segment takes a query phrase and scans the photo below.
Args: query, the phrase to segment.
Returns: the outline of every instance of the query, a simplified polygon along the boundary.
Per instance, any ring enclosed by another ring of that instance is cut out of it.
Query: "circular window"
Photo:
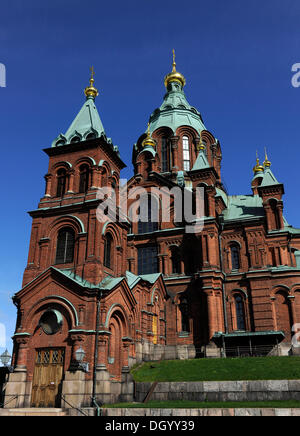
[[[48,311],[44,312],[40,319],[40,320],[39,324],[43,331],[48,335],[52,335],[56,333],[60,330],[62,323],[62,318],[61,314],[57,311],[51,310],[46,310]]]

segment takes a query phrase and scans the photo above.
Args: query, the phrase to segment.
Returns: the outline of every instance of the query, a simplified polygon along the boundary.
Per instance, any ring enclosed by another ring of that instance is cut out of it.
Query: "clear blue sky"
[[[44,192],[44,176],[47,171],[48,158],[41,150],[48,147],[58,134],[66,131],[84,101],[83,89],[88,83],[90,66],[94,65],[96,84],[100,92],[96,103],[107,134],[120,149],[122,157],[129,167],[123,172],[123,178],[131,175],[131,152],[133,144],[145,129],[150,113],[161,104],[164,93],[163,76],[171,70],[172,48],[176,50],[177,69],[185,75],[187,82],[185,90],[188,101],[202,113],[206,127],[220,140],[223,152],[223,176],[230,194],[251,194],[250,183],[257,148],[262,159],[265,145],[277,179],[285,184],[284,213],[290,224],[300,227],[298,199],[299,192],[298,171],[300,136],[300,89],[291,86],[292,65],[300,61],[300,0],[236,0],[144,1],[54,0],[39,1],[35,0],[2,0],[0,8],[0,63],[5,64],[7,72],[7,88],[0,88],[1,201],[0,304],[0,323],[6,323],[8,339],[14,334],[15,310],[10,297],[20,289],[22,276],[27,260],[31,221],[26,212],[35,208]],[[11,340],[6,344],[11,351]]]

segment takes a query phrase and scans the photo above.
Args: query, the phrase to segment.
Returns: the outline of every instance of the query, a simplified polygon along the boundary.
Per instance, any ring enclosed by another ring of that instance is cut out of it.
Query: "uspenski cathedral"
[[[129,213],[122,212],[122,219],[100,221],[97,211],[103,200],[99,198],[99,188],[110,187],[117,192],[120,188],[121,171],[125,166],[118,148],[106,134],[96,104],[97,91],[92,74],[82,107],[66,132],[58,136],[44,152],[49,156],[49,166],[45,178],[45,192],[36,209],[29,212],[32,224],[28,261],[24,274],[22,288],[12,297],[18,311],[14,341],[12,368],[6,387],[6,399],[11,398],[10,407],[61,407],[63,399],[78,406],[90,403],[90,399],[105,401],[130,398],[130,367],[145,360],[179,359],[244,355],[287,355],[296,351],[293,345],[293,326],[300,322],[300,230],[291,226],[283,215],[284,185],[276,179],[266,154],[263,164],[257,160],[249,179],[252,194],[229,195],[222,181],[221,168],[222,154],[220,142],[206,128],[200,112],[188,102],[184,90],[186,79],[177,71],[174,55],[172,71],[164,77],[165,93],[162,104],[150,114],[147,132],[141,134],[132,150],[133,174],[127,185],[128,190],[143,188],[139,206],[154,204],[146,220],[131,220]],[[187,232],[184,219],[175,219],[172,197],[169,207],[170,220],[163,220],[163,195],[176,187],[184,195],[192,196],[200,186],[203,194],[202,221],[201,231]],[[154,196],[155,189],[159,190],[160,196]]]

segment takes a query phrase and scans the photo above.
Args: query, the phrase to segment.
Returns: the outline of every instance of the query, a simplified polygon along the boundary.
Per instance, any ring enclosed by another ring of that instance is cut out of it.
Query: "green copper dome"
[[[150,131],[152,132],[161,127],[168,127],[175,133],[178,127],[183,126],[189,126],[193,128],[198,132],[206,130],[200,113],[193,107],[189,104],[184,93],[182,85],[178,82],[174,81],[168,84],[167,92],[165,96],[162,105],[151,114],[150,119]]]

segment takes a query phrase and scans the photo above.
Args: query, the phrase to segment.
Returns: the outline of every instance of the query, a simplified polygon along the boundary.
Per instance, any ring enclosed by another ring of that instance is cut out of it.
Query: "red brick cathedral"
[[[105,200],[98,197],[99,188],[109,187],[118,193],[120,189],[120,172],[125,167],[118,149],[106,134],[95,104],[98,92],[94,85],[93,73],[85,93],[86,99],[80,111],[65,134],[60,134],[45,151],[49,158],[45,193],[36,210],[31,211],[32,227],[28,261],[24,274],[22,289],[13,297],[18,313],[14,337],[13,368],[6,390],[7,399],[12,398],[11,406],[55,406],[67,401],[71,404],[82,405],[94,401],[127,398],[131,394],[129,369],[134,364],[147,360],[205,357],[223,357],[242,354],[287,354],[293,352],[292,337],[294,324],[300,323],[300,230],[289,225],[283,215],[283,184],[276,180],[267,157],[261,165],[257,159],[251,184],[252,194],[230,196],[224,187],[221,176],[221,145],[212,133],[206,130],[201,114],[189,104],[184,93],[185,77],[177,71],[174,58],[172,72],[165,76],[166,93],[161,104],[150,116],[148,130],[139,137],[133,148],[132,160],[134,173],[126,188],[129,192],[142,187],[144,194],[128,201],[128,205],[156,204],[144,221],[131,220],[129,212],[119,220],[120,204],[117,208],[117,220],[100,221],[97,212]],[[162,220],[164,210],[162,198],[152,193],[156,190],[163,194],[177,187],[183,194],[192,196],[198,187],[203,188],[203,229],[187,233],[185,219],[175,220],[172,200],[169,208],[170,220]]]

